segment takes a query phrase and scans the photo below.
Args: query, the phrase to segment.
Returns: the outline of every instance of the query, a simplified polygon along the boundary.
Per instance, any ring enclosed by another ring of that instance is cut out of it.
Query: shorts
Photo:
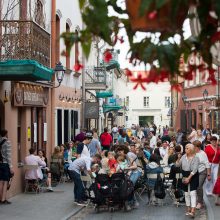
[[[0,163],[0,181],[9,181],[11,177],[11,174],[9,166],[7,163]]]

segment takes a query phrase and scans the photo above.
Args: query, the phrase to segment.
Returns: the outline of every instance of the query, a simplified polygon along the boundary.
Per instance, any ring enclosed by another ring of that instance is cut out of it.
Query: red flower
[[[181,84],[172,84],[171,86],[171,90],[174,91],[174,90],[178,92],[182,92],[182,88]]]
[[[160,75],[160,81],[163,82],[168,79],[169,75],[169,72],[165,70],[161,70]]]
[[[155,10],[153,11],[148,14],[148,18],[152,20],[156,18],[157,14],[157,11]]]
[[[79,61],[77,61],[74,66],[74,71],[76,72],[81,71],[79,70],[83,68],[83,67],[82,63],[81,65]]]
[[[125,70],[126,75],[129,77],[133,76],[133,75],[132,71],[127,68]]]
[[[108,50],[106,50],[103,55],[104,55],[104,61],[107,63],[111,62],[109,61],[112,60],[113,57],[111,52]]]
[[[147,83],[147,79],[146,78],[142,78],[142,75],[140,74],[139,73],[137,78],[131,78],[131,81],[136,83],[136,85],[132,88],[135,90],[136,90],[138,86],[142,86],[140,87],[144,90],[146,90],[146,88],[143,84],[143,83]]]

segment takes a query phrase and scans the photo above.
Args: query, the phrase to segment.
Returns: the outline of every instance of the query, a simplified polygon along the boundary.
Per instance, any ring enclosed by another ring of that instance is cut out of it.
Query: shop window
[[[17,155],[18,161],[16,162],[20,163],[22,162],[22,158],[21,151],[22,151],[21,146],[21,124],[22,118],[21,120],[22,115],[21,117],[22,113],[22,109],[20,108],[18,108],[17,124]]]
[[[62,111],[63,110],[59,109],[57,111],[57,145],[59,145],[63,144],[62,137],[63,130],[62,127]]]

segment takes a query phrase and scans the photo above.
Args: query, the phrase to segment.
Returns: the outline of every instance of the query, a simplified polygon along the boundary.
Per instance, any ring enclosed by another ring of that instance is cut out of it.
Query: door
[[[64,143],[69,142],[69,110],[64,110]]]
[[[62,130],[63,132],[62,127],[62,111],[63,110],[59,109],[57,111],[57,144],[59,145],[63,144],[62,137]]]
[[[154,116],[139,116],[139,125],[143,127],[144,126],[151,124],[152,124],[153,121],[154,123]]]

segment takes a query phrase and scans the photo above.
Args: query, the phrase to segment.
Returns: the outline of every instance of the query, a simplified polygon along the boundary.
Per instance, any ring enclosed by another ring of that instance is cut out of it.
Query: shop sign
[[[98,119],[99,117],[99,103],[97,102],[86,102],[85,105],[85,118],[88,119]]]
[[[46,106],[48,103],[48,88],[44,88],[40,86],[31,85],[27,84],[19,84],[19,87],[16,83],[16,87],[14,87],[13,91],[13,97],[14,95],[13,102],[14,106]]]

